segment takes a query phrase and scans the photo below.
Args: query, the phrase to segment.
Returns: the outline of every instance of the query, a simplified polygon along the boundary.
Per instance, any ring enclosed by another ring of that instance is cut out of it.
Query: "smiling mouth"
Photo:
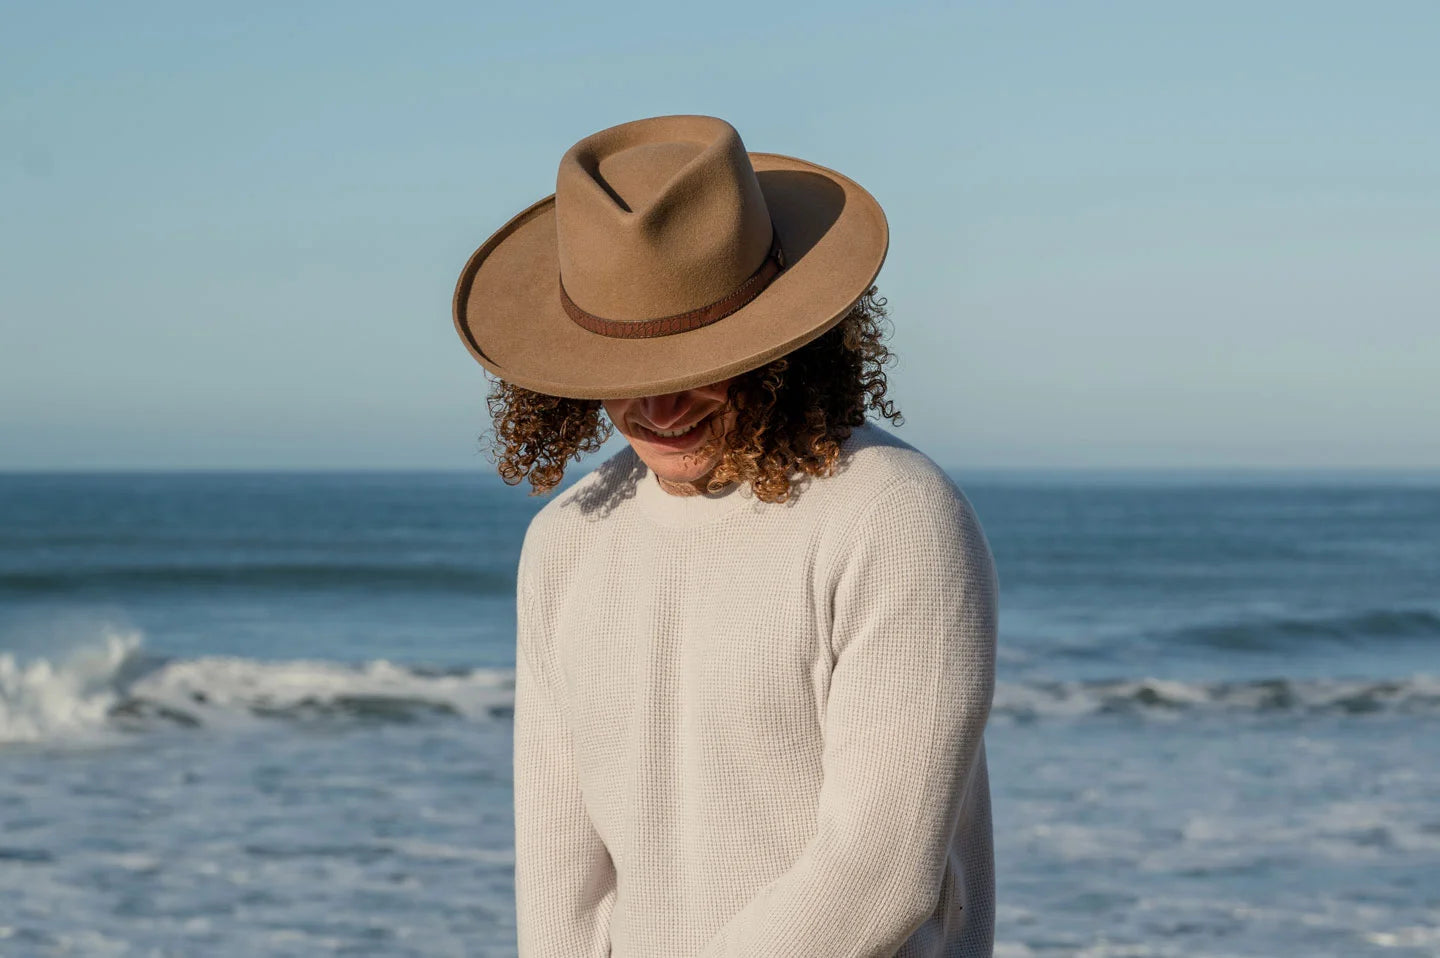
[[[654,438],[664,440],[673,440],[687,435],[706,423],[711,419],[714,413],[712,412],[701,419],[683,428],[667,430],[660,430],[637,423],[636,427],[645,434],[647,438]]]

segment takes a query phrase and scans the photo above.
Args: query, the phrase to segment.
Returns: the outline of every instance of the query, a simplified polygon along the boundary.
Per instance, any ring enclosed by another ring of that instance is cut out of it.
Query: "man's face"
[[[727,391],[734,378],[683,391],[639,398],[605,400],[603,404],[609,418],[650,470],[664,482],[689,485],[705,478],[719,461],[720,448],[701,458],[697,453],[711,436],[727,434],[734,427],[736,412],[728,403]]]

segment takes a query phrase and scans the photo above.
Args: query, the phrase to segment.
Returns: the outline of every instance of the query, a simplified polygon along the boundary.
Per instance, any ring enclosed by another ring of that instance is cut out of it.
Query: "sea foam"
[[[513,671],[484,669],[434,669],[376,660],[360,664],[313,660],[265,661],[223,655],[171,660],[146,655],[140,632],[106,631],[94,642],[57,659],[21,659],[13,653],[0,653],[0,744],[102,739],[115,733],[159,727],[231,726],[264,719],[405,721],[447,716],[468,719],[505,718],[513,707]]]
[[[264,721],[389,723],[441,719],[476,721],[508,719],[513,711],[514,670],[474,668],[432,668],[380,659],[356,664],[314,659],[270,661],[230,656],[167,659],[147,654],[138,631],[105,630],[97,640],[60,658],[23,660],[12,653],[0,653],[0,744],[98,738],[165,727],[220,728]],[[998,721],[1075,721],[1091,717],[1120,716],[1139,721],[1161,721],[1193,715],[1325,715],[1347,717],[1376,713],[1440,715],[1440,676],[1417,675],[1401,678],[1269,678],[1222,681],[1185,681],[1154,677],[1075,681],[999,682],[991,715]]]
[[[116,679],[142,643],[138,632],[105,630],[97,643],[79,648],[57,661],[41,658],[24,660],[11,653],[0,653],[0,744],[51,740],[88,734],[105,725],[112,710],[121,698]]]

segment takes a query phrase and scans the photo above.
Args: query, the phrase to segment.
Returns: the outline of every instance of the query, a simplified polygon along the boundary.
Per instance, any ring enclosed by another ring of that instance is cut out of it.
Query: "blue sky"
[[[793,154],[845,171],[875,194],[889,214],[893,245],[879,281],[895,322],[892,391],[908,421],[898,432],[949,467],[1440,467],[1440,59],[1440,6],[1430,3],[734,4],[51,4],[8,6],[0,51],[0,468],[489,468],[477,451],[487,383],[454,334],[448,308],[455,278],[470,252],[516,211],[552,191],[556,161],[574,140],[613,123],[661,113],[704,112],[730,119],[751,149]]]

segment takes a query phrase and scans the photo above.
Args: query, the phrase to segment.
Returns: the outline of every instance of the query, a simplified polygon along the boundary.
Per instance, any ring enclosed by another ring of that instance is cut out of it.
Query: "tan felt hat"
[[[571,146],[560,162],[555,192],[514,217],[471,256],[457,283],[453,308],[456,327],[474,358],[501,380],[545,394],[582,399],[634,398],[697,387],[756,368],[816,338],[844,318],[877,277],[888,248],[888,227],[882,208],[866,190],[842,174],[803,160],[775,154],[748,153],[732,125],[715,117],[684,115],[641,119],[601,131]]]

